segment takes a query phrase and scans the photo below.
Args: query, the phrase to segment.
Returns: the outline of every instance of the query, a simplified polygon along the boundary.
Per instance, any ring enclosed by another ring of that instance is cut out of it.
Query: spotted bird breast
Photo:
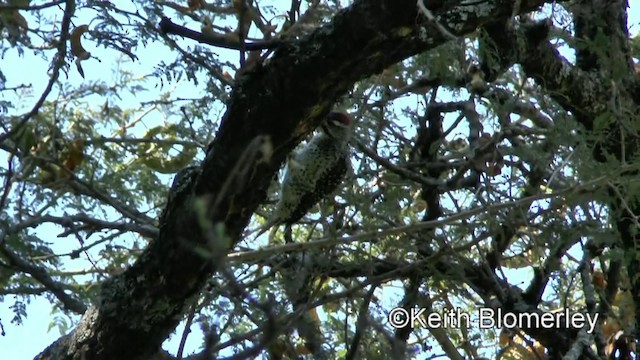
[[[301,200],[298,205],[288,218],[284,220],[284,224],[291,225],[297,222],[317,203],[325,197],[334,192],[344,179],[350,165],[348,156],[343,156],[336,161],[333,166],[329,167],[319,178],[313,190],[305,193],[301,198]]]

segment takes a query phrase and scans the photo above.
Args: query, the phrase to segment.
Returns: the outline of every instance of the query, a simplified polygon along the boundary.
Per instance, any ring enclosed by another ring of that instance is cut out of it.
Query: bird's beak
[[[331,137],[333,137],[333,135],[330,131],[327,125],[326,124],[322,124],[321,127],[323,132],[330,136]]]

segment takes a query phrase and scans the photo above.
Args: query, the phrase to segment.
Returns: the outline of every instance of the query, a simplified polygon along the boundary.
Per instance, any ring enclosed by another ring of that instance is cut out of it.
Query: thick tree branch
[[[213,272],[218,269],[231,245],[235,244],[258,204],[264,200],[270,180],[292,148],[313,129],[339,98],[358,80],[376,73],[401,60],[444,43],[445,37],[425,21],[418,12],[415,0],[360,0],[334,17],[333,21],[299,42],[277,49],[268,64],[253,69],[240,78],[234,89],[220,128],[203,164],[201,175],[184,192],[184,196],[176,196],[167,206],[168,215],[161,224],[159,236],[128,270],[102,284],[100,302],[89,309],[72,335],[59,340],[37,357],[41,359],[144,359],[150,357],[176,326]],[[491,19],[510,17],[512,13],[512,1],[496,0],[483,3],[482,7],[465,5],[449,6],[445,9],[430,9],[440,23],[453,27],[450,32],[457,36],[467,34]],[[521,12],[529,12],[546,1],[522,1]]]

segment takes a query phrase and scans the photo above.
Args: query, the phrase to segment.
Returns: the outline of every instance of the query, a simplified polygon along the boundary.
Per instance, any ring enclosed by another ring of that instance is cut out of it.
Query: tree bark
[[[462,5],[463,1],[448,1],[435,7],[424,1],[441,26],[429,22],[419,11],[415,0],[360,0],[334,17],[331,23],[319,29],[305,39],[280,46],[268,61],[240,77],[234,89],[220,128],[202,165],[202,171],[185,195],[175,197],[169,203],[158,236],[130,268],[102,284],[99,299],[84,315],[79,326],[72,332],[51,345],[35,359],[149,359],[179,323],[187,309],[196,299],[207,279],[221,266],[229,249],[240,240],[242,232],[257,206],[264,200],[269,183],[286,156],[304,136],[311,132],[340,96],[344,95],[356,82],[408,57],[432,49],[446,41],[450,35],[461,36],[492,20],[510,18],[513,14],[513,0],[484,1],[474,5]],[[516,13],[526,13],[549,1],[523,0]],[[449,35],[442,32],[441,27],[448,28]]]

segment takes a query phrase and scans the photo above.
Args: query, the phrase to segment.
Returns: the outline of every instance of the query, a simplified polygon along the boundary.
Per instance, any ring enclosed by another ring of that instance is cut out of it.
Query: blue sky
[[[40,298],[33,299],[27,306],[27,317],[22,325],[15,325],[11,321],[14,315],[9,306],[13,303],[12,296],[7,296],[4,302],[0,304],[0,316],[7,336],[0,337],[0,359],[12,359],[16,360],[31,359],[61,335],[55,327],[49,329],[52,319],[52,311],[49,302]],[[20,74],[19,83],[33,85],[33,97],[22,97],[21,104],[29,108],[42,91],[45,85],[43,78],[47,72],[48,63],[27,54],[23,57],[18,57],[15,52],[9,52],[3,60],[2,69],[5,74]],[[77,85],[85,81],[105,79],[106,72],[115,61],[113,54],[95,49],[91,49],[91,44],[88,40],[85,45],[91,52],[100,57],[102,61],[88,60],[83,63],[86,79],[82,79],[73,66],[66,81],[71,85]],[[126,67],[133,72],[141,75],[149,72],[152,66],[158,63],[159,59],[175,57],[163,45],[149,44],[147,48],[141,49],[136,52],[140,60],[134,63],[130,62],[126,63]],[[629,23],[633,34],[637,34],[640,27],[640,0],[630,0]],[[123,99],[122,107],[134,106],[146,98],[150,100],[157,96],[157,92],[151,91],[145,94]],[[196,349],[200,344],[200,337],[196,334],[191,334],[186,349]],[[174,351],[178,348],[179,336],[175,336],[167,342],[166,348]],[[220,51],[221,57],[232,56],[235,61],[236,56],[232,51]],[[175,86],[189,88],[189,83],[182,83]],[[6,86],[14,86],[19,84],[8,82]],[[60,229],[55,229],[53,233],[57,233]],[[182,333],[180,327],[177,334]],[[15,79],[13,75],[8,80]],[[60,248],[56,250],[65,251]]]

